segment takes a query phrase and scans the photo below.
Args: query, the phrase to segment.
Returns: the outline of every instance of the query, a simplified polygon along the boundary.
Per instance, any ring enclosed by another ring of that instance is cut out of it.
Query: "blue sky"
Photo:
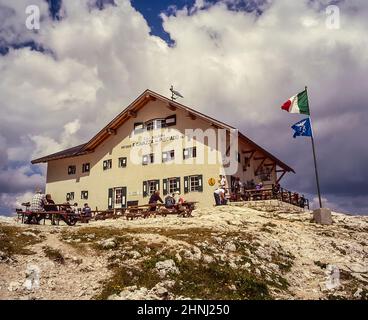
[[[368,2],[363,0],[349,1],[327,0],[211,0],[193,9],[194,0],[153,1],[97,0],[64,1],[58,0],[32,0],[42,11],[41,29],[35,33],[24,28],[25,10],[28,0],[0,0],[0,118],[0,213],[10,213],[16,203],[30,196],[36,185],[43,185],[45,180],[45,167],[30,165],[30,159],[89,141],[92,136],[144,90],[148,88],[166,95],[172,83],[185,97],[182,102],[204,113],[237,127],[245,134],[294,168],[298,174],[285,176],[284,187],[304,193],[311,199],[315,197],[315,184],[310,143],[307,139],[293,139],[290,126],[298,121],[299,117],[280,112],[279,106],[287,99],[309,85],[322,192],[326,205],[337,210],[363,214],[368,212],[368,174],[366,168],[368,149],[364,140],[368,118],[365,84],[368,80],[368,40],[365,33],[368,28]],[[341,12],[341,28],[334,30],[326,28],[326,7],[330,4],[337,4]],[[179,10],[186,6],[190,9],[188,14]],[[165,24],[164,28],[160,14],[164,14]]]
[[[162,20],[160,16],[161,12],[166,12],[170,6],[176,6],[179,8],[186,6],[191,6],[194,4],[194,0],[173,0],[151,1],[137,0],[133,0],[132,5],[144,16],[148,23],[151,29],[152,34],[160,37],[170,44],[172,40],[167,32],[165,32],[162,26]]]

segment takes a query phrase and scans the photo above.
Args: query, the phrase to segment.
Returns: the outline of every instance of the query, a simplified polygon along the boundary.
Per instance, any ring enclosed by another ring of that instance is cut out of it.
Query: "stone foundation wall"
[[[273,212],[278,211],[290,213],[300,213],[308,211],[307,209],[304,209],[294,205],[280,201],[281,200],[256,200],[258,201],[236,202],[230,202],[229,205],[234,206],[242,206],[261,211],[268,212]]]

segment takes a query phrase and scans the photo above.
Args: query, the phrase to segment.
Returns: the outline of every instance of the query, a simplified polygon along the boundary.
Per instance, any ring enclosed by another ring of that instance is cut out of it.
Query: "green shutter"
[[[111,188],[109,188],[108,193],[108,209],[112,209],[113,207],[113,189]]]
[[[189,178],[190,177],[186,176],[184,178],[184,193],[188,193],[189,191]]]
[[[199,186],[198,190],[199,192],[203,192],[203,175],[199,175],[198,177],[199,181]]]
[[[180,177],[177,177],[176,180],[176,191],[177,191],[181,192],[180,179]]]
[[[147,181],[143,181],[143,197],[147,197],[148,193],[147,186],[148,188],[147,184]]]
[[[163,179],[163,194],[164,196],[168,194],[168,179]]]
[[[122,187],[122,208],[126,208],[127,206],[127,187]]]

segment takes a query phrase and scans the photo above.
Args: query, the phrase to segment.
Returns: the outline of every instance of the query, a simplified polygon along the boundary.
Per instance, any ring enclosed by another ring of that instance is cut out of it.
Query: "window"
[[[173,150],[169,151],[167,151],[162,153],[162,162],[167,162],[173,160],[174,160],[175,156],[175,151]]]
[[[183,159],[196,158],[196,147],[190,147],[192,148],[187,148],[183,149]]]
[[[238,163],[241,163],[241,157],[240,153],[237,153],[237,159]]]
[[[67,193],[66,198],[67,201],[71,201],[74,200],[74,192],[69,192],[71,193]]]
[[[180,191],[180,177],[173,177],[175,178],[171,178],[163,179],[163,193],[164,195],[171,194],[177,191],[181,192]]]
[[[150,154],[148,155],[144,155],[142,159],[142,164],[145,165],[151,164],[154,163],[154,154]]]
[[[139,133],[145,130],[150,131],[156,129],[158,129],[176,125],[176,114],[160,119],[155,119],[149,120],[144,123],[145,122],[136,122],[134,125],[134,133]]]
[[[103,161],[103,170],[107,170],[112,168],[112,160],[111,159]]]
[[[203,176],[201,175],[191,175],[193,176],[188,176],[184,177],[184,191],[185,193],[192,192],[203,192]]]
[[[151,196],[155,191],[159,190],[159,184],[160,184],[159,180],[148,180],[143,182],[143,197]]]
[[[68,175],[72,175],[76,174],[76,166],[74,165],[72,165],[68,167]]]
[[[86,200],[88,200],[88,191],[81,191],[81,199]]]
[[[125,168],[127,165],[127,159],[126,157],[122,157],[120,158],[119,159],[119,168]]]
[[[86,163],[82,165],[82,173],[85,173],[90,171],[90,163]]]
[[[147,122],[146,122],[145,126],[147,131],[154,130],[154,129],[158,129],[166,127],[166,119],[153,119],[155,120],[151,120]]]
[[[193,176],[189,177],[189,191],[191,192],[200,190],[199,189],[200,184],[199,181],[199,177],[197,176]]]

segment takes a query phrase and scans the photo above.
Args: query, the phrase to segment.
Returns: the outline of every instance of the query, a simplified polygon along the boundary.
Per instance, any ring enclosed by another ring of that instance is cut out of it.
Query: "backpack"
[[[169,196],[165,198],[165,207],[173,207],[175,204],[175,199],[173,197]]]

